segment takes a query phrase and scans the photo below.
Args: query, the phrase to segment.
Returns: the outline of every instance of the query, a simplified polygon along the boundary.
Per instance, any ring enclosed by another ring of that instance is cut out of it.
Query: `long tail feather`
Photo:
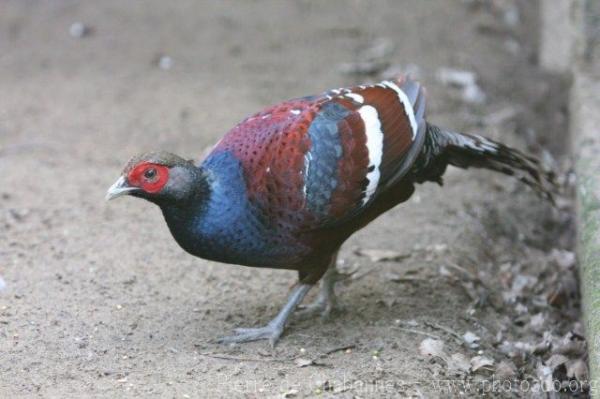
[[[427,138],[420,164],[422,168],[418,175],[419,181],[429,180],[440,181],[446,165],[449,164],[463,168],[475,167],[488,169],[513,176],[532,188],[542,197],[554,203],[553,192],[555,186],[554,173],[543,168],[539,160],[520,151],[481,136],[464,134],[443,130],[436,126],[428,124],[427,129]]]

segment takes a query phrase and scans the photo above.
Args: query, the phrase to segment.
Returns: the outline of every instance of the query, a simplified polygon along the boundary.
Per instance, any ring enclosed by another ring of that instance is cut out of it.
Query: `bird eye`
[[[155,168],[148,168],[144,173],[144,177],[149,180],[151,180],[155,178],[157,174],[157,172]]]

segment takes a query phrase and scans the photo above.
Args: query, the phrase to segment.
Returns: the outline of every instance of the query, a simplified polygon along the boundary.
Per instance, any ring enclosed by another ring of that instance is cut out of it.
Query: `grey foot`
[[[299,311],[297,313],[299,317],[304,318],[309,318],[318,315],[324,320],[329,320],[333,314],[344,309],[340,306],[335,297],[330,297],[329,299],[325,299],[320,297],[313,302],[305,306]]]
[[[281,336],[288,319],[313,285],[299,284],[293,291],[288,299],[288,301],[275,318],[269,322],[266,326],[258,328],[238,328],[234,330],[235,335],[224,337],[218,340],[219,343],[241,343],[255,341],[265,339],[269,340],[271,347],[275,345]]]
[[[321,281],[320,291],[317,299],[312,303],[303,308],[298,314],[302,317],[314,316],[316,314],[320,314],[323,320],[329,319],[332,313],[340,309],[335,292],[335,283],[343,276],[335,269],[335,261],[334,261],[323,277]]]
[[[218,340],[219,343],[227,344],[232,343],[243,343],[266,339],[270,342],[271,346],[275,346],[283,332],[283,326],[277,326],[269,324],[265,326],[257,328],[238,328],[234,329],[235,335],[223,337]]]

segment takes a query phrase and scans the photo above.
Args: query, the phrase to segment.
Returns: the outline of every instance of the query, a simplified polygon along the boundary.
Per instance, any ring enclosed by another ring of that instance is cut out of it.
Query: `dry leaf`
[[[553,342],[553,348],[552,352],[555,353],[562,354],[567,356],[578,357],[585,353],[585,341],[580,340],[576,339],[569,333],[566,335],[557,342]]]
[[[489,370],[494,364],[494,360],[490,358],[488,358],[484,356],[476,356],[471,359],[471,361],[472,371],[475,372],[482,368],[487,369]]]
[[[525,342],[518,341],[514,342],[510,342],[505,340],[500,344],[498,348],[500,352],[510,357],[513,357],[527,355],[535,351],[537,347]]]
[[[545,366],[541,362],[537,364],[536,372],[537,376],[540,382],[541,382],[542,388],[548,390],[552,389],[553,385],[553,375],[552,377],[553,371],[551,367]]]
[[[543,313],[539,313],[532,316],[529,323],[529,326],[533,332],[540,332],[544,331],[545,327],[546,319]]]
[[[569,359],[565,356],[560,354],[555,354],[545,361],[545,365],[551,368],[553,371],[558,367],[568,362]]]
[[[530,352],[536,355],[542,355],[547,352],[550,348],[552,343],[548,340],[544,339],[544,340],[540,342],[532,347]]]
[[[556,307],[560,307],[565,305],[568,301],[568,295],[562,281],[557,281],[553,287],[550,287],[546,295],[546,299],[549,304]]]
[[[419,351],[422,356],[430,357],[438,357],[444,359],[448,358],[447,357],[444,351],[444,343],[443,341],[431,338],[427,338],[421,342],[419,346]]]
[[[496,379],[501,380],[511,380],[516,374],[516,367],[512,361],[503,360],[499,362],[495,369],[495,375]]]
[[[523,304],[519,302],[515,306],[515,312],[520,315],[527,314],[529,311],[529,309]]]
[[[448,361],[448,365],[449,369],[461,372],[467,373],[471,370],[471,365],[468,359],[464,355],[459,353],[452,354]]]
[[[521,296],[525,289],[530,289],[534,287],[538,280],[536,277],[521,274],[517,274],[514,278],[512,283],[511,290],[515,296]]]
[[[391,250],[365,249],[359,249],[354,252],[360,256],[364,256],[370,258],[370,260],[374,262],[387,261],[399,262],[411,256],[410,254],[403,254],[399,252]]]
[[[586,382],[588,379],[588,369],[586,363],[581,359],[577,359],[567,363],[566,367],[566,371],[567,377],[576,379],[581,382]]]
[[[574,267],[576,262],[576,257],[574,253],[570,251],[565,250],[553,249],[550,255],[552,259],[561,269],[565,270],[570,269]]]
[[[439,274],[443,277],[454,277],[454,275],[446,266],[442,265],[439,268]]]
[[[477,103],[479,104],[485,102],[486,96],[485,94],[477,84],[477,76],[474,72],[449,68],[440,68],[437,72],[437,79],[442,83],[449,86],[460,88],[462,91],[462,97],[464,101],[471,103]]]
[[[469,282],[461,282],[460,284],[463,288],[471,300],[476,302],[479,300],[479,296],[476,288],[474,283],[471,281],[467,281]]]
[[[339,65],[340,72],[348,74],[367,75],[373,75],[377,74],[385,69],[389,66],[389,59],[394,47],[393,41],[386,38],[378,38],[367,48],[362,50],[358,58],[362,61],[348,63],[344,63]]]

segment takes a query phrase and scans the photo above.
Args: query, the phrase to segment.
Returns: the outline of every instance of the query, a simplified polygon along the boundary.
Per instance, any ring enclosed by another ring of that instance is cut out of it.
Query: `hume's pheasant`
[[[222,138],[207,157],[199,164],[165,152],[146,153],[130,160],[119,179],[108,191],[108,199],[126,194],[146,199],[160,206],[172,234],[180,246],[192,255],[221,262],[257,267],[293,269],[299,272],[299,281],[280,313],[264,327],[237,329],[236,335],[224,338],[222,342],[242,342],[268,338],[274,345],[280,336],[289,317],[313,285],[324,276],[320,300],[325,310],[329,310],[333,302],[333,275],[338,249],[348,237],[383,213],[411,196],[416,183],[431,181],[440,182],[448,164],[464,168],[473,167],[487,168],[517,177],[546,197],[551,197],[545,186],[551,176],[541,171],[536,159],[484,137],[451,132],[428,123],[425,119],[425,96],[420,84],[406,77],[377,84],[332,90],[323,94],[291,100],[266,109],[245,119]]]

